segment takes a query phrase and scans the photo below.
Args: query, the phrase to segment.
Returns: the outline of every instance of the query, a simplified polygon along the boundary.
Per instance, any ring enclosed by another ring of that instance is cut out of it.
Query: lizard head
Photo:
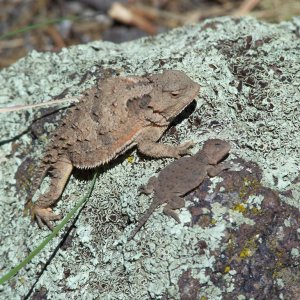
[[[228,142],[218,139],[210,139],[205,142],[203,146],[203,150],[199,152],[204,153],[208,160],[207,162],[212,165],[215,165],[227,156],[231,148],[230,144]]]
[[[184,73],[180,71],[176,70],[164,70],[162,74],[157,74],[149,76],[148,78],[153,85],[153,88],[151,92],[151,100],[148,107],[152,109],[154,113],[159,114],[163,117],[165,121],[170,122],[182,111],[183,111],[186,106],[190,104],[197,95],[199,91],[200,87],[197,83],[193,81]]]

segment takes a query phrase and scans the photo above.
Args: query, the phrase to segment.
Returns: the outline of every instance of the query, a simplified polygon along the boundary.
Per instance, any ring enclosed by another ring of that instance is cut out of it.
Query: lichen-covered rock
[[[201,186],[186,197],[187,206],[178,213],[183,223],[179,224],[157,211],[131,242],[125,242],[137,220],[151,202],[151,196],[139,195],[137,189],[171,160],[147,160],[133,152],[103,169],[91,198],[61,246],[55,250],[63,235],[53,241],[20,272],[0,289],[2,299],[19,299],[31,292],[39,297],[43,295],[55,299],[69,298],[94,299],[248,299],[299,299],[300,250],[299,245],[300,224],[299,208],[300,182],[299,178],[300,144],[300,83],[299,20],[273,25],[262,23],[250,18],[237,19],[219,18],[198,25],[180,28],[159,36],[117,45],[110,43],[96,42],[64,49],[57,53],[39,53],[34,51],[25,58],[0,73],[0,106],[41,102],[59,95],[77,95],[92,84],[102,72],[125,75],[141,75],[168,69],[181,69],[202,86],[196,106],[187,119],[173,127],[163,138],[164,142],[176,143],[192,139],[197,143],[195,151],[209,138],[220,138],[231,142],[232,148],[229,158],[235,167],[216,178],[205,180]],[[30,225],[29,219],[22,216],[24,201],[19,192],[31,186],[27,177],[34,173],[32,163],[42,152],[48,137],[63,112],[43,111],[39,113],[31,110],[0,115],[1,136],[0,157],[1,161],[0,244],[0,271],[3,275],[35,248],[48,233]],[[87,188],[88,173],[75,172],[55,210],[66,214]],[[42,114],[48,117],[36,127],[36,119]],[[46,182],[40,190],[48,188]]]

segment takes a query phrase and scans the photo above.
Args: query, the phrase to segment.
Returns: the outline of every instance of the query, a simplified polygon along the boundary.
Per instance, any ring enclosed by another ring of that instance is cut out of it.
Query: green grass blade
[[[51,234],[44,239],[40,245],[36,248],[19,264],[2,277],[0,279],[0,285],[4,283],[19,272],[27,263],[31,261],[33,257],[34,257],[53,239],[58,233],[68,222],[74,215],[78,210],[89,198],[92,192],[98,175],[98,171],[96,171],[88,191],[86,195],[82,197],[82,198],[76,205],[65,217],[53,230]]]
[[[68,20],[73,20],[73,21],[78,19],[81,17],[61,17],[63,18],[51,19],[44,22],[30,25],[24,27],[7,33],[0,36],[0,40],[2,40],[18,34],[32,30],[37,29],[53,24],[60,23],[61,21]]]

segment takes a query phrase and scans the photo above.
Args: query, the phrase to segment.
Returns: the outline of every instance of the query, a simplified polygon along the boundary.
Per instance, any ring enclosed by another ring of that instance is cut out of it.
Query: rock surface
[[[170,130],[163,138],[166,142],[177,143],[192,139],[196,142],[195,152],[207,138],[220,138],[230,141],[233,148],[228,159],[234,162],[234,168],[213,179],[208,179],[192,193],[186,196],[187,206],[179,212],[182,223],[178,224],[157,210],[132,242],[125,242],[136,221],[151,201],[151,196],[138,195],[138,188],[171,160],[146,159],[132,152],[113,164],[105,167],[98,179],[91,198],[64,240],[62,233],[12,279],[0,288],[0,299],[20,299],[27,296],[54,299],[208,299],[300,299],[300,249],[299,245],[300,151],[300,58],[299,19],[277,25],[266,24],[250,18],[237,19],[219,18],[196,25],[176,29],[165,34],[118,45],[106,42],[96,42],[64,49],[57,53],[39,53],[35,51],[0,73],[0,106],[37,103],[64,95],[77,95],[92,84],[96,77],[105,73],[125,75],[151,73],[170,68],[182,70],[202,86],[195,108],[189,116]],[[0,274],[4,274],[17,264],[49,234],[30,224],[30,220],[22,216],[24,201],[22,191],[31,187],[28,178],[33,174],[32,163],[41,155],[49,134],[56,125],[64,110],[44,109],[1,114],[0,127],[1,194],[0,211]],[[92,171],[84,174],[75,172],[55,210],[66,214],[86,191]],[[46,182],[41,189],[47,188]]]

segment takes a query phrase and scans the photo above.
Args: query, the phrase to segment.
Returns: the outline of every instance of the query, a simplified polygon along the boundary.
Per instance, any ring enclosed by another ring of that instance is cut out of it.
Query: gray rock
[[[218,18],[193,26],[182,27],[158,36],[121,44],[97,41],[86,45],[74,46],[56,53],[34,51],[10,67],[0,72],[0,106],[38,103],[51,99],[67,90],[67,95],[78,95],[96,79],[92,72],[110,69],[121,75],[141,75],[171,68],[182,70],[201,85],[196,108],[191,115],[163,137],[166,142],[175,143],[193,139],[197,144],[195,152],[208,137],[230,140],[233,147],[229,159],[237,158],[255,162],[261,174],[260,184],[279,194],[281,205],[295,214],[300,207],[299,201],[300,189],[299,184],[300,138],[299,132],[300,120],[300,48],[298,20],[274,25],[263,23],[251,18],[234,19]],[[242,226],[254,226],[256,219],[251,214],[252,208],[261,209],[262,197],[258,192],[244,198],[242,193],[228,194],[228,202],[235,201],[238,206],[232,206],[226,202],[213,202],[207,209],[211,215],[210,226],[198,226],[187,207],[180,212],[183,221],[180,225],[157,210],[132,241],[125,243],[134,225],[138,218],[151,202],[151,196],[138,196],[138,188],[171,160],[145,160],[134,152],[129,159],[118,160],[118,164],[105,168],[97,180],[94,192],[62,247],[55,249],[63,237],[63,232],[11,280],[0,288],[0,299],[22,299],[32,288],[37,296],[41,293],[52,299],[159,299],[165,295],[171,299],[185,299],[189,295],[215,300],[231,293],[240,299],[252,294],[238,286],[242,274],[232,260],[244,263],[249,276],[250,261],[261,247],[263,236],[254,237],[249,234],[249,240],[241,242],[241,235],[235,235],[241,250],[231,257],[223,256],[222,266],[231,266],[221,271],[218,267],[224,251],[229,247],[229,232],[241,233]],[[30,133],[32,122],[40,115],[36,110],[0,114],[0,158],[1,164],[0,185],[1,191],[0,212],[0,274],[4,274],[17,264],[49,234],[30,224],[30,219],[22,216],[24,198],[15,192],[21,190],[31,173],[19,169],[25,158],[38,159],[48,139],[48,132],[52,131],[61,114],[57,114],[36,128],[38,139],[34,139]],[[89,183],[76,173],[68,184],[61,200],[54,209],[65,215],[85,192]],[[284,294],[285,278],[280,276],[265,280],[272,288],[264,291],[267,299],[276,292]],[[292,248],[290,264],[296,263],[294,273],[299,272],[299,248],[296,243]],[[275,228],[293,228],[300,223],[287,217]],[[188,206],[201,202],[195,193],[189,199]],[[81,85],[82,77],[90,70],[91,74]],[[211,181],[211,190],[223,179]],[[291,298],[298,299],[297,287]],[[250,210],[245,214],[241,205]],[[48,261],[55,250],[54,258]],[[41,189],[47,188],[47,181]]]

